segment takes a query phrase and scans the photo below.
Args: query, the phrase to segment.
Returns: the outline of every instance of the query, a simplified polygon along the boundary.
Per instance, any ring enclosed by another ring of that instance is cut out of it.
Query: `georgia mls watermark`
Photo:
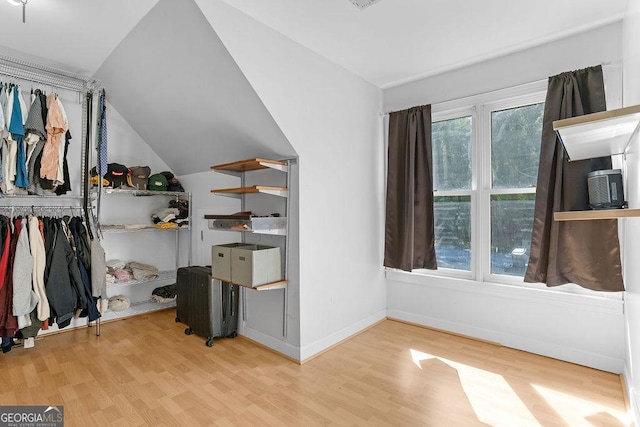
[[[64,406],[0,406],[0,427],[63,427],[64,423]]]

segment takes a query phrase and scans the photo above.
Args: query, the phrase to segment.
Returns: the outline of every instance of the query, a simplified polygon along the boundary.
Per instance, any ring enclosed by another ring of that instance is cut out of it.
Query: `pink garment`
[[[67,132],[68,125],[63,113],[60,108],[55,94],[49,94],[47,97],[47,106],[48,108],[46,130],[47,130],[47,140],[44,146],[42,156],[40,174],[41,178],[45,178],[55,181],[57,180],[61,137]],[[60,177],[62,181],[64,177]]]
[[[131,274],[126,270],[122,269],[118,269],[114,271],[114,274],[119,281],[126,281],[131,280]]]

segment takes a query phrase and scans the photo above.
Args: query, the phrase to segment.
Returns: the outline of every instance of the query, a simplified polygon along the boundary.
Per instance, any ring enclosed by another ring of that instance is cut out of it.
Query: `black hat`
[[[183,192],[185,191],[183,187],[173,173],[169,171],[164,171],[159,173],[164,176],[167,180],[167,191],[176,192]]]
[[[109,163],[107,166],[107,172],[104,178],[108,181],[110,186],[113,188],[117,188],[121,186],[127,186],[127,182],[129,173],[129,169],[125,166],[121,164],[115,163]]]

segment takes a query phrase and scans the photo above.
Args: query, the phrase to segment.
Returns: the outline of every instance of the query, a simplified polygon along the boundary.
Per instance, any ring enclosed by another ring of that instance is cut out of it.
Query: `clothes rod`
[[[83,210],[82,206],[69,206],[71,205],[61,206],[63,205],[58,206],[36,205],[32,206],[24,205],[18,206],[0,206],[0,210],[22,210],[20,211],[29,210],[40,210],[55,209],[59,210],[64,209],[68,209],[72,210],[74,209],[79,210]]]
[[[9,77],[25,80],[35,83],[78,91],[89,90],[93,90],[100,86],[100,82],[93,78],[82,76],[57,69],[36,64],[10,57],[0,54],[0,73]]]

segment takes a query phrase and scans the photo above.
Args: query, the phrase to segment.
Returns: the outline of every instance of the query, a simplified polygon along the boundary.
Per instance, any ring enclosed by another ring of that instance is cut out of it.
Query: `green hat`
[[[149,177],[148,182],[147,189],[154,191],[167,191],[168,182],[165,176],[159,173],[158,174],[154,174]]]

